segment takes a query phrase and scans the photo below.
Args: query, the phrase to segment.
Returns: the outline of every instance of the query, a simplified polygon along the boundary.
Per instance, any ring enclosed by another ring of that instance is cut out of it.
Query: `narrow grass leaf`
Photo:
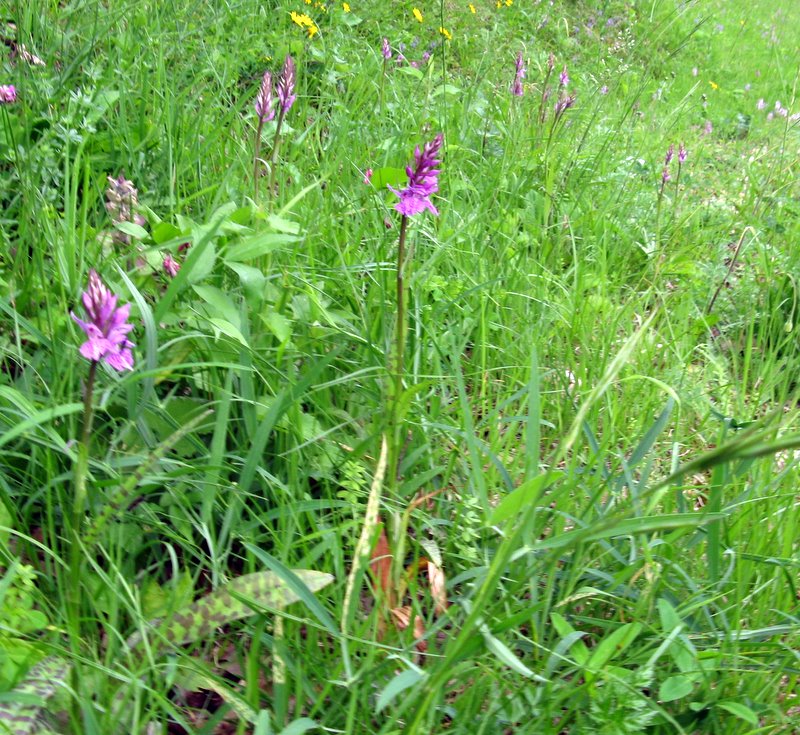
[[[395,676],[383,690],[379,694],[376,707],[376,712],[379,713],[392,703],[397,696],[408,689],[414,686],[427,677],[425,673],[417,669],[408,669]]]

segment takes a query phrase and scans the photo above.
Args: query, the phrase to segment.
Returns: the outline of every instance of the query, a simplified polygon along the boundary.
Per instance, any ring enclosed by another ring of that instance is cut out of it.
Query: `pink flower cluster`
[[[6,104],[13,103],[17,100],[17,95],[16,88],[12,85],[0,85],[0,104]]]
[[[408,186],[400,191],[390,187],[388,188],[401,199],[395,206],[396,211],[405,216],[413,216],[427,209],[434,215],[438,215],[438,211],[430,200],[430,196],[438,191],[438,179],[439,171],[436,167],[441,161],[436,158],[443,144],[443,135],[440,133],[420,150],[419,146],[416,147],[414,156],[415,160],[414,167],[407,166],[406,171],[409,181]]]
[[[131,349],[134,345],[126,336],[134,327],[128,322],[130,303],[117,308],[117,296],[112,294],[95,271],[91,269],[87,289],[82,295],[82,302],[88,318],[85,322],[72,313],[72,317],[89,338],[80,347],[80,355],[93,362],[103,361],[117,371],[133,370],[133,357]]]

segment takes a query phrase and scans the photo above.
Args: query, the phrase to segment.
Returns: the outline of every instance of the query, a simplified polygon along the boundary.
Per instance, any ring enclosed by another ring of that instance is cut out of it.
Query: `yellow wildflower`
[[[423,16],[421,12],[418,8],[414,7],[412,12],[417,21],[421,23],[423,22]]]
[[[308,15],[291,11],[290,14],[292,21],[300,27],[306,30],[311,39],[318,32],[318,28],[312,19]]]
[[[475,14],[476,12],[475,6],[471,3],[468,6],[472,14]]]
[[[347,13],[351,12],[351,10],[350,5],[346,2],[344,2],[342,7],[343,7],[344,12]]]
[[[451,34],[446,28],[442,27],[439,28],[439,33],[445,37],[448,41],[452,40],[452,38]]]
[[[513,4],[513,0],[505,0],[505,4],[507,7],[512,5]]]
[[[715,91],[719,89],[719,85],[717,84],[713,81],[709,80],[709,83],[713,90],[715,90]]]

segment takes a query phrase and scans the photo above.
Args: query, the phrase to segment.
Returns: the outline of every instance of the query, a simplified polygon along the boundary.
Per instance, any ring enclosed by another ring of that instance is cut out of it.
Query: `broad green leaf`
[[[554,481],[561,473],[552,473],[548,472],[537,476],[525,482],[503,498],[494,510],[489,522],[490,525],[495,525],[517,515],[538,498],[543,488]]]
[[[595,649],[586,665],[586,682],[593,680],[596,676],[610,660],[619,655],[634,641],[641,631],[642,625],[638,622],[626,624],[615,630],[601,641]]]
[[[143,227],[135,223],[126,221],[115,223],[115,229],[131,236],[138,240],[142,240],[148,237],[148,231]]]
[[[292,322],[285,316],[277,312],[271,310],[267,313],[263,314],[261,318],[280,343],[286,342],[292,336]]]
[[[583,645],[581,639],[588,634],[578,631],[573,631],[561,639],[558,643],[548,659],[545,669],[544,676],[548,678],[562,665],[569,656],[570,649],[574,647],[576,651],[581,651],[582,655],[580,659],[578,655],[574,655],[574,659],[579,663],[586,660],[588,654],[584,644],[582,652],[578,644]]]
[[[241,263],[226,261],[226,265],[238,275],[242,286],[248,299],[261,298],[264,294],[264,289],[266,277],[260,269]]]
[[[173,224],[166,222],[162,222],[152,228],[151,235],[152,239],[157,245],[161,245],[172,240],[179,238],[183,232]]]
[[[5,504],[0,500],[0,548],[6,548],[10,532],[2,529],[12,529],[13,517]]]
[[[155,578],[148,579],[143,586],[141,597],[142,614],[148,618],[155,618],[164,616],[173,608],[182,607],[190,602],[194,588],[192,578],[188,572],[185,571],[176,578],[173,578],[167,588],[159,584]]]
[[[297,235],[300,233],[300,228],[299,224],[276,214],[272,214],[267,217],[267,222],[271,229],[281,233]]]
[[[156,633],[167,642],[177,646],[210,636],[216,628],[258,612],[258,608],[280,609],[300,599],[300,595],[292,589],[275,572],[261,572],[242,576],[233,580],[195,602],[177,611],[171,618],[156,625]],[[311,570],[293,570],[294,575],[299,578],[308,589],[314,592],[331,583],[334,577],[330,574]],[[129,646],[135,646],[139,641],[138,635],[129,640]]]
[[[727,701],[725,702],[718,702],[714,706],[730,713],[754,726],[758,726],[758,716],[754,711],[742,703],[734,701]]]
[[[50,656],[32,667],[24,680],[0,700],[0,731],[5,735],[32,735],[43,732],[39,724],[41,715],[46,709],[47,702],[65,682],[69,671],[69,665],[65,660]]]
[[[671,702],[689,695],[693,689],[693,682],[690,677],[681,674],[667,678],[661,685],[659,689],[659,700],[666,702]]]
[[[480,624],[478,627],[490,652],[494,654],[501,663],[523,676],[543,683],[548,681],[543,677],[538,675],[529,668],[501,641],[493,635],[486,624]]]
[[[462,90],[458,87],[451,84],[445,84],[443,85],[439,85],[432,93],[432,98],[435,98],[443,94],[453,96],[462,95]]]
[[[205,689],[215,692],[226,702],[239,718],[251,724],[256,723],[258,715],[248,702],[231,687],[227,686],[211,675],[198,670],[194,670],[181,680],[181,685],[188,690]]]
[[[376,189],[385,189],[388,184],[396,188],[401,185],[407,183],[407,174],[404,169],[392,167],[382,167],[374,171],[369,183]]]
[[[414,686],[420,681],[427,677],[427,674],[417,669],[406,669],[392,679],[381,692],[377,699],[376,712],[379,713],[389,705],[402,692]]]
[[[301,238],[299,236],[281,233],[263,232],[252,236],[228,248],[226,255],[226,261],[239,262],[252,260],[273,252],[285,245],[297,243]]]
[[[412,77],[417,80],[421,82],[424,78],[424,73],[419,69],[414,67],[408,66],[402,66],[396,69],[396,73],[402,73]]]
[[[218,339],[221,333],[237,341],[246,347],[249,347],[248,343],[237,326],[224,319],[218,318],[209,318],[208,321],[214,330],[215,336]]]
[[[303,717],[293,721],[280,731],[279,735],[301,735],[315,728],[319,729],[319,725],[311,719]]]
[[[224,319],[240,330],[240,312],[233,300],[224,292],[220,289],[216,287],[208,285],[196,285],[192,287],[195,292],[212,310],[211,315],[217,317]]]
[[[563,639],[574,636],[577,632],[568,622],[565,618],[558,613],[553,612],[550,616],[551,621],[556,630]],[[589,658],[589,651],[585,644],[581,640],[577,640],[573,645],[574,649],[572,655],[577,663],[581,665],[585,665]]]
[[[334,620],[313,594],[318,588],[312,588],[303,576],[285,566],[277,559],[259,547],[245,543],[246,548],[268,567],[271,573],[275,574],[291,593],[296,596],[296,600],[302,602],[307,608],[332,635],[338,635],[338,628]],[[320,574],[315,571],[310,574]]]

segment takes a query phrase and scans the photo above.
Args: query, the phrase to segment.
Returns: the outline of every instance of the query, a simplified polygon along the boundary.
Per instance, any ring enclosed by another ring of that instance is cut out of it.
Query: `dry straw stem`
[[[355,550],[352,567],[347,581],[343,605],[341,623],[342,633],[346,635],[353,602],[353,594],[358,580],[363,573],[370,555],[372,540],[378,527],[381,492],[386,472],[388,455],[388,443],[385,433],[382,437],[380,453],[367,504],[363,527]]]

